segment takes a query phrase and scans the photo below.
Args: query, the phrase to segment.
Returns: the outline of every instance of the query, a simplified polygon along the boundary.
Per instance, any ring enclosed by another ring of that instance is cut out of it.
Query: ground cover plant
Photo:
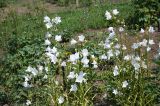
[[[141,28],[140,31],[135,32],[137,39],[130,42],[130,46],[128,40],[130,32],[125,24],[125,19],[122,15],[127,13],[124,9],[129,9],[128,5],[121,7],[122,4],[115,4],[110,7],[94,7],[59,13],[53,15],[51,14],[43,13],[37,16],[33,16],[29,14],[20,17],[14,13],[11,14],[10,22],[6,21],[1,24],[9,26],[2,28],[2,35],[10,34],[13,36],[6,37],[8,43],[4,42],[3,47],[7,50],[7,54],[2,62],[0,92],[1,95],[0,100],[2,105],[6,104],[11,105],[49,106],[51,105],[56,106],[87,106],[100,105],[107,106],[111,105],[118,106],[128,106],[132,105],[141,106],[153,106],[159,103],[159,81],[159,58],[160,54],[158,48],[160,48],[159,39],[154,39],[153,37],[155,33],[155,27],[149,26],[145,29]],[[82,32],[89,28],[95,29],[100,28],[105,28],[104,31],[97,31],[95,35],[90,29],[88,33]],[[154,47],[156,47],[156,56],[151,56]],[[153,66],[155,62],[158,66]],[[82,33],[75,34],[80,31]]]

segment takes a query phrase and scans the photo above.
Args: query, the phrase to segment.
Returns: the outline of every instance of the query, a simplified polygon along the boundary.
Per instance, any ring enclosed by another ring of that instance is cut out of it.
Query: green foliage
[[[128,23],[130,26],[130,28],[136,28],[138,29],[147,27],[151,25],[153,26],[157,26],[158,24],[158,18],[160,18],[160,1],[158,0],[134,0],[132,1],[132,5],[133,5],[135,9],[134,14],[133,12],[129,18],[128,16]]]
[[[6,7],[7,5],[7,0],[0,0],[0,8]]]

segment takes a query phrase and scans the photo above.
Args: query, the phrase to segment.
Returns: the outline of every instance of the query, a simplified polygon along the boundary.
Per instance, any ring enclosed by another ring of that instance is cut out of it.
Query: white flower
[[[142,42],[140,42],[140,46],[141,45],[145,47],[147,46],[147,42],[149,42],[145,39],[144,38]]]
[[[58,42],[62,41],[61,35],[56,35],[55,38],[56,41]]]
[[[140,66],[140,65],[134,58],[131,62],[131,63],[135,69],[135,70],[139,70]]]
[[[52,51],[51,50],[50,46],[48,46],[45,51],[48,52]]]
[[[139,47],[139,43],[133,43],[132,47],[133,49],[137,49]]]
[[[114,56],[112,49],[111,51],[110,49],[107,53],[108,60],[110,60],[110,58]]]
[[[119,32],[123,32],[124,30],[123,26],[122,28],[121,26],[119,29]]]
[[[155,44],[154,41],[149,39],[149,44],[151,45]]]
[[[84,65],[84,67],[88,67],[89,59],[88,61],[87,57],[83,57],[81,61]]]
[[[29,100],[27,100],[26,103],[27,106],[31,105],[31,101]]]
[[[113,39],[115,35],[115,32],[114,31],[110,33],[108,39]]]
[[[47,22],[49,23],[46,23],[46,28],[48,29],[52,27],[53,26],[51,22]]]
[[[30,87],[27,81],[25,81],[24,83],[23,81],[23,86],[26,87]]]
[[[27,88],[29,88],[33,86],[31,85],[30,85],[26,80],[24,83],[23,81],[23,86]]]
[[[149,52],[151,49],[152,48],[148,46],[147,48],[147,52]]]
[[[30,66],[29,65],[26,71],[27,72],[31,72],[34,76],[38,74],[38,70],[37,72],[36,68],[33,68]]]
[[[71,45],[73,45],[77,43],[77,41],[73,39],[71,41]]]
[[[95,56],[93,55],[91,55],[91,58],[95,59]]]
[[[70,56],[69,61],[74,62],[72,63],[77,62],[75,61],[79,59],[79,52],[76,53],[71,55]]]
[[[67,77],[69,79],[74,79],[76,75],[75,74],[73,71],[72,72],[71,71]]]
[[[115,47],[117,49],[121,48],[120,47],[120,44],[116,44]]]
[[[71,85],[71,87],[70,91],[72,91],[76,92],[77,90],[77,85],[75,84],[73,85]]]
[[[45,41],[45,45],[51,45],[51,43],[47,38]]]
[[[80,59],[79,58],[79,52],[78,52],[74,54],[76,55],[75,56],[76,60]]]
[[[105,16],[107,20],[110,20],[112,17],[110,13],[111,12],[106,11]]]
[[[58,60],[56,56],[48,52],[45,54],[50,58],[52,63],[55,64],[56,64],[56,63]]]
[[[118,68],[116,65],[114,68],[113,75],[115,76],[119,75]]]
[[[44,17],[44,22],[46,23],[50,22],[50,18],[47,16]]]
[[[47,37],[45,38],[51,38],[52,36],[48,31],[45,36]]]
[[[46,75],[44,75],[43,79],[47,79],[49,77]]]
[[[142,59],[138,56],[136,56],[135,59],[136,61],[140,61]]]
[[[104,54],[100,56],[100,59],[105,60],[107,59],[107,56]]]
[[[130,55],[126,55],[124,58],[124,60],[128,61],[132,58],[131,57]]]
[[[115,29],[113,27],[109,27],[108,30],[110,32],[111,32]]]
[[[114,89],[113,92],[113,94],[117,95],[118,93],[117,89]]]
[[[112,11],[114,15],[118,15],[119,13],[120,12],[116,9],[115,9]]]
[[[149,32],[151,33],[155,32],[154,28],[151,26],[149,28]]]
[[[64,97],[60,96],[58,99],[58,103],[61,104],[64,102]]]
[[[143,60],[142,62],[142,67],[146,69],[147,69],[147,66]]]
[[[145,32],[143,28],[141,28],[140,33],[144,33]]]
[[[83,42],[85,38],[85,36],[83,35],[79,35],[81,36],[78,36],[80,42]]]
[[[56,80],[54,81],[57,86],[58,84],[60,83]]]
[[[82,51],[82,55],[85,57],[89,55],[89,53],[87,49],[83,49]]]
[[[43,70],[43,66],[39,65],[38,66],[38,70],[41,71]]]
[[[50,50],[51,53],[56,54],[57,53],[57,49],[58,48],[54,47]]]
[[[114,54],[117,56],[120,55],[120,51],[119,50],[115,50]]]
[[[83,77],[87,74],[85,73],[83,73],[82,70],[76,78],[76,81],[75,82],[81,83],[86,81],[87,80]]]
[[[61,64],[61,66],[65,67],[66,66],[66,62],[64,60]]]
[[[29,81],[31,78],[31,76],[27,75],[25,77],[24,75],[25,81],[25,82]]]
[[[128,86],[128,82],[127,81],[123,81],[125,82],[122,82],[122,88],[126,88]]]
[[[54,17],[56,18],[52,19],[52,22],[56,24],[62,23],[61,22],[61,17]]]
[[[94,60],[92,64],[93,64],[93,68],[97,68],[98,66],[96,61]]]
[[[127,49],[125,45],[123,45],[122,48],[122,50],[126,50]]]
[[[111,44],[107,42],[106,42],[104,46],[104,48],[108,49],[111,48]]]
[[[45,67],[45,71],[48,72],[48,67]]]

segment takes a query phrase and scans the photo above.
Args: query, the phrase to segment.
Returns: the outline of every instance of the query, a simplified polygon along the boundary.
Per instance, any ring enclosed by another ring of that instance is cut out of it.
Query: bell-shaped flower
[[[74,79],[76,76],[74,72],[72,70],[72,73],[71,71],[67,77],[69,79]]]
[[[83,57],[85,57],[89,55],[89,53],[87,49],[83,49],[82,52]]]
[[[113,92],[114,95],[117,95],[118,94],[118,90],[116,89],[114,89]]]
[[[81,61],[84,65],[84,67],[88,67],[89,59],[86,58],[88,57],[83,57]]]
[[[46,34],[46,38],[51,38],[52,36],[48,31]]]
[[[46,23],[46,28],[49,29],[53,26],[51,22],[47,22],[49,23]]]
[[[128,82],[127,81],[123,81],[125,82],[122,82],[122,88],[126,88],[128,86]]]
[[[51,43],[47,38],[45,41],[45,45],[49,46],[50,44],[51,46]]]
[[[80,42],[83,42],[85,38],[85,36],[83,35],[79,35],[81,36],[78,36]]]
[[[58,53],[57,52],[57,48],[55,47],[53,47],[50,52],[54,54]]]
[[[75,84],[73,85],[71,85],[70,92],[72,91],[76,92],[77,90],[77,85]]]
[[[81,82],[86,82],[86,79],[83,77],[87,74],[85,73],[83,73],[82,70],[76,78],[76,81],[74,82],[83,83]]]
[[[124,32],[124,28],[122,27],[120,27],[119,30],[119,32]]]
[[[24,83],[23,81],[23,85],[25,88],[29,88],[33,86],[31,85],[30,85],[26,80]]]
[[[112,17],[110,12],[106,11],[105,16],[107,20],[111,20]]]
[[[120,12],[116,9],[115,9],[111,12],[115,15],[118,15],[119,13]]]
[[[44,17],[44,22],[46,23],[50,22],[51,19],[47,16]]]
[[[119,75],[118,68],[116,65],[114,68],[113,75],[115,76]]]
[[[115,32],[114,31],[110,33],[108,39],[113,39],[115,35]]]
[[[126,55],[125,57],[124,55],[124,59],[125,61],[129,61],[131,58],[131,56],[130,55]]]
[[[58,104],[60,104],[64,103],[64,97],[60,96],[58,99]]]
[[[34,76],[38,74],[38,72],[36,68],[33,68],[30,66],[29,65],[26,71],[27,72],[31,72]]]
[[[109,32],[113,32],[114,30],[114,28],[113,27],[109,27],[108,30]]]
[[[151,45],[155,44],[153,40],[151,39],[149,39],[149,44]]]
[[[97,63],[94,59],[93,61],[92,65],[93,63],[93,68],[98,68],[98,67]]]
[[[56,41],[58,42],[62,41],[61,35],[56,35],[55,38]]]
[[[140,33],[144,34],[143,33],[145,32],[143,28],[141,28]]]
[[[77,41],[73,39],[71,41],[71,45],[73,45],[77,43]]]
[[[56,17],[52,19],[52,22],[56,24],[62,23],[61,22],[61,17]]]
[[[65,67],[66,66],[66,62],[64,60],[61,64],[61,66]]]
[[[26,103],[27,106],[31,105],[32,104],[30,100],[27,100]]]
[[[138,43],[133,43],[132,48],[135,49],[139,48],[140,44]]]
[[[147,46],[147,42],[149,42],[145,39],[144,38],[142,42],[140,42],[140,45],[146,47]]]
[[[151,26],[150,26],[148,31],[151,33],[155,32],[154,28]]]
[[[113,51],[114,50],[109,50],[107,53],[108,60],[110,60],[110,58],[114,56]]]
[[[102,60],[106,60],[107,58],[108,57],[104,54],[100,56],[101,61]]]

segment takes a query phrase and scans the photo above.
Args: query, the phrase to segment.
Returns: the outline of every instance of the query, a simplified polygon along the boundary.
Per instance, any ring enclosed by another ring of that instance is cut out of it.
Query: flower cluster
[[[143,86],[141,87],[142,82],[145,77],[146,70],[149,70],[147,57],[149,52],[151,48],[155,43],[149,36],[148,39],[144,38],[141,42],[137,42],[132,44],[131,48],[133,52],[131,53],[128,52],[128,49],[118,37],[120,34],[120,37],[125,36],[123,33],[125,30],[124,25],[123,27],[119,27],[117,31],[115,30],[118,28],[110,27],[108,29],[108,35],[107,33],[105,41],[97,42],[98,44],[95,43],[93,47],[85,46],[88,42],[84,35],[80,35],[76,38],[72,38],[67,46],[61,42],[63,36],[56,34],[52,34],[48,31],[45,36],[44,44],[45,48],[43,56],[42,55],[43,61],[43,66],[39,65],[35,67],[28,66],[26,73],[28,73],[24,76],[25,82],[24,80],[23,86],[26,88],[34,87],[34,83],[32,84],[32,80],[41,73],[44,73],[40,76],[48,83],[45,86],[47,91],[48,97],[53,103],[53,105],[57,104],[62,105],[71,105],[73,104],[68,102],[78,103],[76,105],[88,104],[94,96],[88,95],[88,93],[94,85],[93,82],[98,77],[97,70],[101,71],[104,78],[106,75],[108,80],[103,82],[106,82],[108,86],[107,93],[114,98],[119,102],[127,100],[126,97],[130,97],[132,101],[137,99],[134,98],[134,91],[139,90],[144,90]],[[48,30],[62,22],[60,17],[56,17],[51,20],[48,16],[44,16],[44,21]],[[105,16],[107,20],[111,20],[115,16],[119,15],[119,11],[115,8],[111,13],[106,10]],[[148,33],[153,33],[155,28],[149,27]],[[25,105],[31,105],[31,101],[27,100]],[[98,66],[107,67],[106,71]],[[142,34],[146,32],[143,28],[140,32]],[[131,98],[130,92],[133,96]],[[160,50],[158,55],[160,56]],[[112,64],[108,63],[112,61]],[[90,76],[94,76],[93,78]],[[135,87],[138,86],[138,88]]]
[[[106,11],[105,16],[107,20],[111,20],[112,18],[112,16],[110,12],[108,11]],[[112,14],[116,16],[117,15],[119,14],[119,11],[116,9],[115,8],[112,12]]]

